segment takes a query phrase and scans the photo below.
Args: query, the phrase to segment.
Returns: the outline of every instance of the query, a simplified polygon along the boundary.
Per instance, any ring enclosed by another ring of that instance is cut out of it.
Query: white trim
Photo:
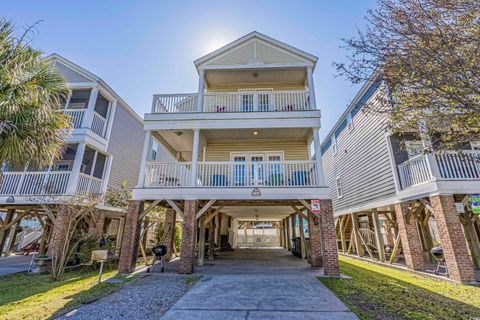
[[[170,114],[166,113],[162,114],[145,114],[144,130],[151,130],[186,129],[213,129],[250,128],[254,129],[263,128],[305,128],[318,127],[320,122],[320,111],[315,111],[276,112],[250,112],[228,113],[186,113]]]
[[[179,200],[199,200],[204,199],[227,200],[262,200],[266,199],[271,200],[302,199],[319,199],[323,200],[330,199],[328,186],[322,187],[306,187],[284,188],[260,188],[261,192],[261,196],[252,196],[251,194],[253,187],[238,187],[234,188],[216,187],[209,188],[205,187],[199,188],[190,187],[168,188],[135,188],[133,191],[133,200],[140,200],[162,199]]]
[[[302,57],[310,61],[315,64],[318,59],[317,57],[275,39],[269,37],[256,31],[254,31],[214,51],[194,61],[194,63],[198,70],[200,65],[205,64],[209,61],[234,48],[234,47],[238,47],[247,42],[253,39],[257,38],[275,46],[288,52]]]

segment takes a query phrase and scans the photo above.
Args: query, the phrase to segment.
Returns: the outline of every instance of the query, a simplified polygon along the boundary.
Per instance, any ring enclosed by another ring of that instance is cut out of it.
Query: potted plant
[[[52,259],[50,256],[44,255],[35,255],[33,258],[36,267],[33,271],[33,272],[41,274],[46,274],[50,273],[51,269],[51,263]]]

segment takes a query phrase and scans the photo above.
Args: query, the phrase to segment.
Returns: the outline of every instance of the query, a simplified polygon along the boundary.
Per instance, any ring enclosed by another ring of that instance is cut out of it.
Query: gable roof
[[[105,82],[101,78],[80,66],[76,64],[62,56],[56,53],[51,53],[53,54],[48,55],[45,59],[57,62],[57,61],[73,71],[86,78],[93,82],[97,82],[119,101],[132,116],[141,123],[143,124],[143,120],[118,94]]]
[[[275,48],[284,57],[288,57],[292,62],[299,61],[303,61],[308,62],[315,68],[317,57],[294,47],[255,31],[254,31],[210,53],[194,61],[196,67],[198,70],[201,66],[209,64],[218,60],[221,56],[234,51],[237,50],[237,55],[241,55],[243,50],[244,57],[247,50],[252,50],[248,47],[249,43],[259,39],[259,43],[265,45]]]

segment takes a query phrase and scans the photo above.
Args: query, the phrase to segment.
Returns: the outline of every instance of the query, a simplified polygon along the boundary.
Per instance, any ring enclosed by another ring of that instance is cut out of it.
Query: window
[[[152,161],[155,161],[157,157],[158,147],[158,143],[154,141],[152,142],[151,157]]]
[[[354,128],[353,120],[352,117],[351,113],[349,113],[346,118],[347,124],[347,126],[350,133]]]
[[[335,178],[336,190],[337,194],[337,198],[342,198],[343,194],[343,190],[342,188],[341,181],[340,177],[336,177],[338,178]]]
[[[337,154],[337,144],[336,137],[334,136],[332,136],[331,140],[332,150],[334,155]]]
[[[422,141],[417,141],[405,141],[405,145],[407,152],[409,160],[410,159],[416,156],[424,153],[424,150],[425,148]]]

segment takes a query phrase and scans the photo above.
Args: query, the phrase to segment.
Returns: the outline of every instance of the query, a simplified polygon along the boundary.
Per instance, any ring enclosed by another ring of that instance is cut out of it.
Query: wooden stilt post
[[[380,222],[379,219],[377,209],[373,209],[372,212],[372,218],[374,227],[375,237],[379,259],[381,262],[385,262],[386,259],[385,254],[385,250],[384,245],[383,236],[381,232]]]
[[[198,254],[198,260],[197,262],[198,266],[203,266],[204,264],[205,250],[205,225],[204,223],[205,219],[205,215],[202,215],[199,219],[198,221],[199,229]]]
[[[345,215],[340,218],[340,220],[339,231],[341,240],[342,248],[342,253],[346,253],[347,248],[346,247],[346,237],[345,233],[346,225],[345,221],[346,222],[349,216]]]
[[[356,252],[359,257],[360,255],[360,257],[364,255],[361,239],[359,232],[358,216],[357,213],[353,213],[351,214],[352,226],[352,230],[354,235],[354,239],[356,248]]]
[[[291,251],[292,249],[292,244],[290,232],[290,217],[286,217],[288,218],[285,218],[286,224],[287,235],[286,239],[287,241],[287,245],[288,251]]]
[[[7,227],[12,221],[15,213],[15,209],[8,209],[5,217],[5,221],[0,225],[0,256],[1,256],[4,250],[6,240],[8,236],[8,232],[9,228]]]
[[[210,223],[209,234],[209,252],[208,259],[210,260],[214,260],[215,239],[215,219],[212,219]]]
[[[304,226],[302,214],[298,214],[299,222],[299,229],[301,241],[301,257],[302,259],[306,259],[306,244],[304,234]]]

